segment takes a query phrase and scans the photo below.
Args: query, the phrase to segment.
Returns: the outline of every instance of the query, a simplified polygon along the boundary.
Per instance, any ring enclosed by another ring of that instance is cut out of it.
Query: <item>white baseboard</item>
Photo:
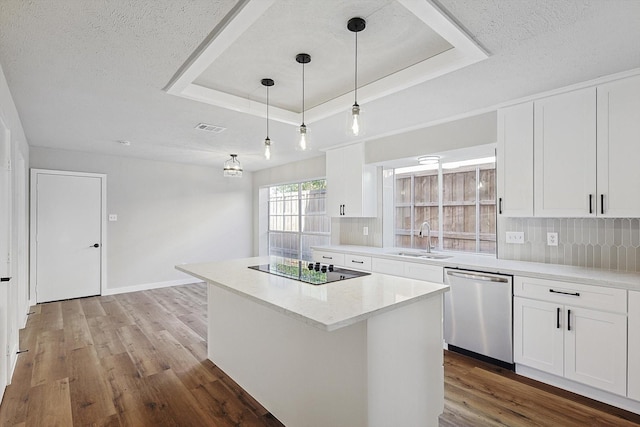
[[[522,365],[516,364],[516,373],[532,379],[546,383],[590,398],[596,400],[618,407],[640,415],[640,402],[579,383]]]
[[[188,278],[186,279],[180,279],[176,280],[143,284],[122,287],[105,289],[102,291],[102,295],[112,295],[146,290],[157,289],[167,287],[198,283],[203,281],[195,278]]]

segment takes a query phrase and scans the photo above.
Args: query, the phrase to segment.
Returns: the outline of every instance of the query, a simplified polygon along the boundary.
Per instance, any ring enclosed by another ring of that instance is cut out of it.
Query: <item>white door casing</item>
[[[37,302],[52,301],[100,294],[106,280],[106,175],[100,174],[42,170],[34,169],[31,174],[31,202],[32,248],[31,279]]]

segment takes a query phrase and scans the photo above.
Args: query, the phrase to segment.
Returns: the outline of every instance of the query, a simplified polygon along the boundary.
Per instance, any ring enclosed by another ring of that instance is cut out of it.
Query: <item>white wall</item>
[[[452,150],[496,143],[497,139],[497,114],[496,111],[406,132],[369,141],[366,142],[365,157],[366,163],[375,163],[444,152]]]
[[[30,167],[36,168],[101,173],[107,174],[107,212],[118,215],[117,222],[107,222],[107,293],[111,293],[169,285],[189,281],[191,277],[174,269],[175,264],[220,260],[252,256],[252,174],[246,172],[243,178],[223,178],[221,164],[219,168],[188,165],[80,152],[31,147]]]

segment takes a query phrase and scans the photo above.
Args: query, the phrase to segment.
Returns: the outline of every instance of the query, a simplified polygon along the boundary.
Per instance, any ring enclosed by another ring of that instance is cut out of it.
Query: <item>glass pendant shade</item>
[[[271,140],[267,137],[264,142],[265,149],[264,150],[264,156],[266,160],[269,160],[271,157]]]
[[[360,133],[361,124],[360,121],[360,106],[356,103],[352,106],[351,115],[351,132],[354,136],[358,136]]]
[[[307,128],[305,124],[303,123],[299,128],[299,136],[300,134],[299,143],[299,149],[304,151],[308,148],[307,143]]]
[[[241,163],[237,160],[237,154],[230,154],[231,158],[227,160],[224,164],[224,169],[223,169],[225,177],[242,177],[243,171]]]

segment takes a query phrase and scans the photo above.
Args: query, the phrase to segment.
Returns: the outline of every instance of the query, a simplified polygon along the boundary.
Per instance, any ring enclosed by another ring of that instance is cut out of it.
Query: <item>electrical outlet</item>
[[[110,221],[117,221],[118,217],[117,219],[117,214],[109,214],[108,219]]]
[[[524,244],[524,232],[506,232],[506,243],[523,244]]]
[[[547,235],[547,242],[548,246],[558,246],[558,233],[556,232],[548,232]]]
[[[363,228],[363,234],[364,236],[368,236],[368,227],[366,226],[364,227]]]

